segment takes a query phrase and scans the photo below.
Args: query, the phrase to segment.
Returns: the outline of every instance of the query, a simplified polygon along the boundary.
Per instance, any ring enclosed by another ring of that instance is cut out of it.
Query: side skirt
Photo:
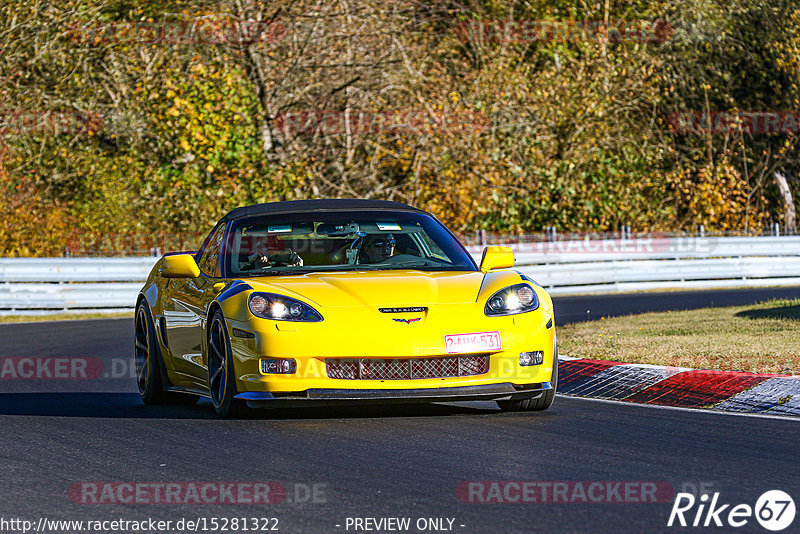
[[[164,389],[167,391],[177,393],[184,393],[189,394],[196,395],[200,397],[209,399],[211,398],[209,393],[198,388],[194,388],[179,386],[171,386]]]

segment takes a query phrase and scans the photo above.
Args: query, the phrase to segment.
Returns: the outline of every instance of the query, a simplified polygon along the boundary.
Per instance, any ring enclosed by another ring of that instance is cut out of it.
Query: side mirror
[[[192,254],[177,254],[164,257],[164,262],[161,273],[164,278],[195,278],[200,276],[200,270]]]
[[[484,249],[480,265],[480,270],[485,273],[491,270],[497,269],[512,268],[515,260],[513,251],[510,247],[500,246],[488,246]]]

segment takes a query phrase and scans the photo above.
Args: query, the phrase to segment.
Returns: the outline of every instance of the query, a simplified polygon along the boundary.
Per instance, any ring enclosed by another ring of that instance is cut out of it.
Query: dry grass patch
[[[706,369],[791,374],[800,374],[800,300],[774,300],[749,306],[701,309],[688,311],[650,313],[610,318],[558,327],[559,352],[571,356],[626,362]]]

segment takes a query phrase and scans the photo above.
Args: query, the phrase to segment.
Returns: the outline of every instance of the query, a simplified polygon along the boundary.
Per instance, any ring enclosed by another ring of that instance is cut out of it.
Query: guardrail
[[[555,241],[506,245],[515,250],[516,268],[555,294],[595,293],[680,288],[710,288],[791,285],[800,285],[800,236],[779,237],[735,237],[659,238],[637,237],[629,239]],[[479,247],[468,247],[475,257],[480,258]]]
[[[137,294],[158,257],[134,257],[129,258],[0,258],[0,313],[16,313],[37,310],[63,311],[80,310],[122,311],[133,308]]]
[[[785,237],[675,238],[660,239],[640,238],[608,240],[581,240],[510,244],[515,251],[516,269],[524,273],[556,295],[678,288],[704,288],[791,285],[800,285],[800,236]],[[138,291],[157,258],[151,257],[125,258],[0,258],[0,314],[65,310],[123,310],[132,308]],[[476,259],[480,261],[480,247],[467,247]]]

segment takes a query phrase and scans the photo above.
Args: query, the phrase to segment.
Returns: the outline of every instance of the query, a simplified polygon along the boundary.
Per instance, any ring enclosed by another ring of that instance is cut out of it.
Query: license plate
[[[466,334],[448,335],[444,337],[445,341],[445,345],[447,353],[467,353],[487,351],[498,351],[502,349],[501,338],[499,332],[483,332]]]

